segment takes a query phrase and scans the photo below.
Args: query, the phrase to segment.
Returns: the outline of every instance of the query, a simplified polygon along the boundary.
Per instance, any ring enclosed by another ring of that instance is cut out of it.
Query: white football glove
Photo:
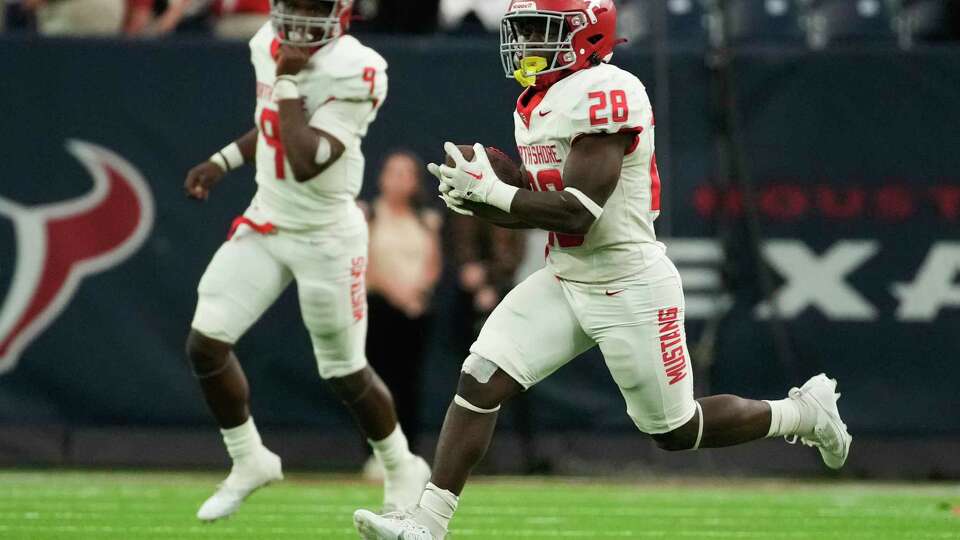
[[[448,142],[444,145],[445,152],[455,161],[455,166],[451,167],[444,165],[428,167],[432,173],[440,179],[441,183],[445,184],[452,189],[446,195],[455,199],[464,199],[479,203],[488,204],[509,213],[512,201],[518,189],[503,182],[498,178],[491,165],[484,146],[478,143],[474,145],[475,158],[473,162],[468,162],[455,144]]]
[[[439,197],[446,205],[449,209],[461,215],[471,216],[475,215],[472,211],[467,209],[462,206],[464,199],[451,196],[450,194],[453,189],[451,186],[443,182],[439,170],[439,165],[430,162],[427,167],[428,171],[440,181],[438,189],[440,193]]]
[[[439,185],[440,197],[449,209],[459,214],[467,216],[473,216],[475,215],[473,211],[463,207],[464,199],[456,198],[452,197],[450,194],[452,187],[442,182]]]

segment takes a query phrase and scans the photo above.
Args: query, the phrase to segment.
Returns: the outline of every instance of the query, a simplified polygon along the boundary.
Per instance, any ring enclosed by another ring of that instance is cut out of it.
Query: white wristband
[[[300,95],[296,82],[290,78],[281,77],[277,79],[274,86],[273,93],[274,101],[278,101],[292,99],[296,100],[300,99]]]
[[[225,147],[219,153],[223,155],[231,171],[244,165],[245,159],[239,146],[235,141]]]
[[[225,172],[227,172],[230,170],[226,160],[219,151],[211,156],[208,160],[216,165]]]
[[[505,212],[509,213],[514,198],[519,188],[510,185],[498,180],[493,185],[486,199],[487,204],[495,207]]]
[[[225,171],[231,171],[240,167],[246,162],[239,146],[235,141],[222,149],[208,159]]]

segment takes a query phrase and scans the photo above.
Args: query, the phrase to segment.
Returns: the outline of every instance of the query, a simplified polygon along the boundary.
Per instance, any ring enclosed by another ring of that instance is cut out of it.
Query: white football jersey
[[[526,93],[521,96],[514,114],[516,143],[531,189],[540,191],[564,189],[563,170],[574,141],[581,135],[626,132],[636,133],[636,139],[625,155],[618,185],[603,207],[603,213],[585,236],[549,233],[547,262],[557,276],[565,280],[590,283],[608,282],[637,274],[664,255],[664,247],[656,239],[654,223],[660,208],[660,182],[654,154],[654,118],[651,104],[643,85],[633,74],[609,64],[602,64],[575,73],[552,85],[545,94],[535,95],[524,104]]]
[[[306,182],[297,182],[286,159],[280,137],[280,122],[277,105],[272,96],[276,75],[275,53],[280,48],[272,26],[268,21],[250,41],[251,57],[257,79],[257,103],[254,122],[259,129],[256,157],[258,190],[251,208],[252,214],[281,228],[347,230],[365,226],[365,220],[355,201],[362,184],[365,162],[360,143],[387,96],[387,63],[377,52],[363,45],[354,36],[344,35],[315,52],[304,69],[297,77],[310,125],[331,134],[343,143],[346,149],[343,155],[320,175]]]

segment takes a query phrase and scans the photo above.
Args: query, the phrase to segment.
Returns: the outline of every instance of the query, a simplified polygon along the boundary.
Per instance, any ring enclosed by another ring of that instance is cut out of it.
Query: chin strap
[[[541,57],[524,57],[520,63],[520,68],[514,72],[515,79],[525,88],[536,85],[537,74],[548,67],[547,60]]]

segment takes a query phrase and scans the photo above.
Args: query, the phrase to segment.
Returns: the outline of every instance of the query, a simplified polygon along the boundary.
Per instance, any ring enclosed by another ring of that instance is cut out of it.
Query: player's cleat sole
[[[817,415],[813,433],[806,437],[801,437],[801,442],[806,445],[816,447],[819,451],[826,466],[832,469],[838,469],[842,467],[847,459],[852,442],[852,438],[840,416],[837,404],[840,394],[836,392],[837,380],[828,378],[825,374],[821,373],[807,381],[800,389],[794,388],[789,392],[791,397],[802,401],[809,405],[815,410]]]
[[[384,479],[384,503],[383,510],[384,514],[394,512],[411,510],[419,504],[421,496],[431,476],[431,470],[428,464],[419,456],[414,456],[407,465],[400,469],[386,475]]]
[[[203,503],[197,513],[197,518],[206,522],[210,522],[225,518],[235,513],[245,499],[258,489],[283,478],[280,458],[264,447],[256,457],[247,462],[235,465],[227,479],[220,485],[215,493]]]
[[[354,525],[361,538],[365,540],[441,540],[435,538],[426,527],[418,524],[406,515],[398,512],[383,515],[379,515],[367,510],[357,510],[354,514]]]

